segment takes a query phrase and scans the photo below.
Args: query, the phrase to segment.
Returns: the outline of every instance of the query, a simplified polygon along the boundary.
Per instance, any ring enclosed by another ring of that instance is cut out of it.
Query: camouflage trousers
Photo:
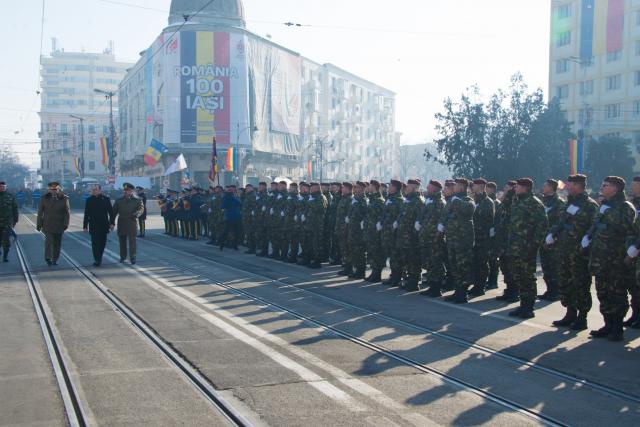
[[[271,242],[272,246],[273,254],[278,257],[286,256],[287,252],[288,245],[287,236],[284,220],[278,221],[272,221],[270,228],[271,236]]]
[[[535,255],[528,258],[514,257],[510,257],[513,281],[519,292],[522,307],[529,309],[533,308],[537,295],[537,287],[535,274],[537,265]]]
[[[266,223],[258,220],[256,224],[256,234],[255,232],[256,240],[256,251],[261,251],[265,253],[268,252],[269,243],[268,236],[268,228]]]
[[[490,244],[490,240],[478,240],[473,247],[473,284],[482,288],[486,286],[487,279],[489,275],[489,264]]]
[[[400,261],[402,276],[410,285],[419,285],[422,266],[421,251],[418,244],[418,238],[417,237],[412,237],[406,240],[397,241],[401,248],[400,255]]]
[[[312,229],[308,229],[305,233],[308,237],[309,241],[309,251],[310,249],[309,258],[314,262],[319,263],[325,261],[324,249],[325,251],[325,236],[323,232],[322,226],[320,226]]]
[[[446,269],[445,270],[446,248],[443,238],[437,238],[437,240],[432,244],[423,247],[426,261],[426,274],[427,272],[426,281],[429,283],[434,283],[440,285],[442,285],[445,279]]]
[[[0,241],[3,251],[8,251],[11,245],[10,244],[10,228],[8,227],[0,227]]]
[[[380,271],[384,268],[386,263],[386,259],[384,251],[382,245],[382,240],[381,233],[375,230],[369,232],[369,234],[367,237],[367,253],[370,266],[373,271]]]
[[[298,225],[294,225],[291,229],[288,234],[289,240],[289,260],[296,260],[300,253],[300,238],[302,232],[300,227]]]
[[[541,262],[544,280],[548,291],[556,292],[559,290],[561,259],[560,261],[561,252],[554,246],[547,248],[542,248],[540,251]]]
[[[640,261],[636,260],[635,265],[635,280],[630,280],[628,286],[628,291],[631,301],[632,306],[636,307],[640,307]]]
[[[349,230],[347,245],[347,250],[349,262],[350,265],[357,270],[364,270],[366,267],[366,244],[362,230],[357,229],[355,228]]]
[[[256,247],[255,229],[252,217],[246,215],[243,219],[243,228],[246,238],[247,248],[252,251],[255,251]]]
[[[629,281],[634,279],[633,274],[633,270],[622,262],[613,262],[608,265],[607,270],[595,275],[595,280],[597,296],[600,303],[600,311],[602,315],[611,315],[620,317],[624,317],[628,311],[629,305],[627,294]]]
[[[500,256],[499,261],[500,270],[501,270],[506,287],[505,293],[506,292],[514,295],[518,295],[519,291],[517,286],[514,281],[512,263],[512,258],[504,254]]]
[[[588,261],[580,252],[579,248],[568,248],[563,251],[564,255],[559,261],[559,274],[558,289],[560,293],[562,306],[570,307],[586,313],[592,308],[592,299],[590,290],[592,281],[588,266]]]
[[[447,250],[447,254],[448,266],[450,270],[456,292],[461,293],[466,293],[472,280],[472,271],[473,249],[472,245],[465,246],[448,243],[446,246]]]
[[[499,255],[498,246],[495,238],[491,238],[490,243],[490,248],[488,256],[488,264],[489,268],[488,279],[487,285],[497,287],[500,266],[499,261]]]
[[[351,262],[349,248],[348,230],[346,228],[340,227],[336,233],[340,248],[341,258],[342,265],[351,266]]]

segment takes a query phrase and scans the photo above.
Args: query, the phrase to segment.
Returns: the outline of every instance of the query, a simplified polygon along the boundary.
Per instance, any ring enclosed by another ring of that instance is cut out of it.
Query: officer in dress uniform
[[[141,200],[134,196],[134,186],[128,182],[123,185],[124,195],[116,201],[113,207],[113,222],[117,217],[117,231],[119,239],[120,253],[120,262],[124,263],[128,253],[132,265],[136,263],[136,245],[137,223],[138,218],[144,213],[144,207]]]
[[[37,230],[42,231],[45,235],[45,260],[49,266],[56,265],[60,255],[61,249],[62,238],[69,225],[70,217],[70,210],[69,199],[61,190],[59,182],[50,182],[48,185],[48,192],[41,200],[39,205],[37,219]]]
[[[143,213],[138,219],[139,233],[138,237],[144,238],[146,229],[147,209],[147,197],[144,188],[139,185],[136,189],[138,198],[142,201],[144,209]]]

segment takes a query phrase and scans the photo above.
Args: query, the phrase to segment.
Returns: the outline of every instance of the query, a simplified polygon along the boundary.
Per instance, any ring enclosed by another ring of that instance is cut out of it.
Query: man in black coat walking
[[[86,200],[83,224],[84,231],[91,234],[92,249],[94,260],[93,265],[97,267],[101,265],[108,234],[114,227],[113,209],[109,197],[103,194],[100,185],[96,185],[92,190],[92,195]]]

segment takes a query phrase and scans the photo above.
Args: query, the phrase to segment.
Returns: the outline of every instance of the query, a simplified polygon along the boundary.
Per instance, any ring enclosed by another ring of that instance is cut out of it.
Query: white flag
[[[187,169],[187,164],[183,154],[180,154],[176,160],[167,168],[163,176],[167,176],[173,173]]]

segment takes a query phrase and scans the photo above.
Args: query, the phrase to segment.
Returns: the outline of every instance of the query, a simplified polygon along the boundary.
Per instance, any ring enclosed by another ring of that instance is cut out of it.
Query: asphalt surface
[[[626,344],[588,339],[588,331],[574,333],[548,326],[564,312],[559,303],[540,305],[535,319],[519,322],[505,315],[512,307],[494,301],[495,291],[462,307],[360,281],[350,281],[335,275],[336,268],[309,269],[227,250],[222,252],[205,244],[166,237],[160,232],[161,218],[150,217],[147,238],[138,240],[138,265],[118,264],[116,236],[111,236],[103,267],[93,268],[88,236],[80,231],[81,218],[75,214],[62,247],[73,261],[80,264],[150,326],[255,425],[526,425],[544,422],[529,415],[538,412],[560,424],[575,425],[637,425],[640,414],[639,357],[640,333],[626,331]],[[26,219],[23,215],[18,232],[72,366],[75,381],[94,424],[220,425],[222,418],[158,352],[133,328],[66,262],[51,268],[42,263],[42,240]],[[0,415],[1,424],[65,424],[64,414],[24,280],[15,258],[1,267],[0,277],[10,285],[0,287],[0,319],[13,327],[0,329],[0,337],[11,344],[0,348]],[[601,325],[596,303],[588,321],[593,328]],[[29,375],[11,375],[23,368]],[[20,356],[28,352],[30,361]]]

